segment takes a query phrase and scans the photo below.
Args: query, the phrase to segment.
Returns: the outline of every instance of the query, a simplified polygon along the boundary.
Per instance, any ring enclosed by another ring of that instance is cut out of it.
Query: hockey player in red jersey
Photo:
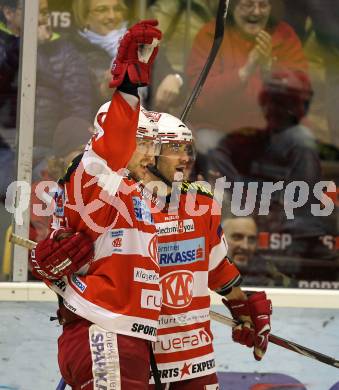
[[[260,360],[266,351],[270,326],[271,303],[262,291],[247,297],[239,286],[241,282],[241,277],[236,267],[227,256],[227,244],[220,223],[220,215],[212,212],[217,210],[211,193],[198,184],[185,181],[181,183],[174,182],[188,177],[194,161],[194,146],[191,130],[177,118],[165,113],[153,113],[152,117],[157,121],[161,140],[161,152],[154,167],[150,168],[150,174],[147,181],[161,180],[165,185],[162,195],[167,198],[167,206],[161,211],[153,214],[156,223],[158,238],[158,251],[160,270],[160,281],[163,299],[159,321],[158,340],[154,345],[154,351],[162,382],[167,384],[166,389],[180,389],[191,390],[218,389],[209,314],[210,304],[210,288],[226,298],[224,302],[231,312],[234,318],[245,322],[233,329],[233,340],[254,348],[254,358]],[[162,194],[158,185],[158,196]]]
[[[268,334],[270,330],[270,302],[263,293],[256,293],[248,299],[239,287],[241,278],[236,268],[227,257],[227,245],[217,216],[212,215],[213,201],[209,192],[196,185],[185,182],[180,187],[179,193],[180,197],[179,206],[172,209],[170,204],[161,212],[154,211],[153,216],[138,209],[138,215],[147,215],[156,222],[159,239],[158,251],[159,255],[163,304],[159,321],[159,339],[154,348],[162,379],[168,388],[197,389],[213,389],[218,387],[216,375],[209,316],[210,301],[208,287],[227,297],[226,304],[235,318],[246,322],[233,330],[234,340],[253,348],[256,359],[261,359],[267,347]],[[194,159],[192,135],[189,129],[177,119],[166,114],[156,115],[162,132],[162,153],[153,172],[154,176],[144,177],[145,181],[159,179],[165,183],[165,198],[171,191],[171,186],[175,175],[180,179],[187,176]],[[155,276],[153,272],[141,273],[137,270],[133,277],[148,283],[154,281]],[[153,294],[144,297],[144,303],[158,307],[159,303]],[[201,215],[195,213],[196,206],[206,206],[208,211]],[[115,237],[113,246],[117,245],[114,250],[120,251],[121,237]],[[127,241],[133,246],[135,242],[133,236],[129,236]],[[115,188],[113,179],[104,187]],[[131,361],[132,372],[140,369]],[[97,116],[99,124],[101,116],[105,116],[106,109]],[[138,167],[145,173],[145,163]],[[133,294],[125,289],[124,293],[128,297]],[[62,240],[59,245],[62,249],[66,240]],[[111,281],[104,286],[109,290]],[[123,389],[129,389],[124,382]],[[134,354],[138,354],[139,350],[133,350]],[[197,190],[196,196],[191,192]],[[100,130],[97,137],[101,137]]]
[[[58,341],[58,358],[60,370],[65,381],[75,390],[110,389],[143,390],[148,388],[151,342],[155,340],[161,301],[161,293],[159,287],[159,268],[156,252],[156,230],[148,202],[134,180],[145,173],[146,165],[153,161],[155,144],[154,137],[157,127],[141,113],[137,91],[137,86],[149,84],[150,67],[154,60],[161,34],[155,21],[145,21],[137,24],[127,31],[121,42],[112,72],[112,87],[117,88],[111,101],[102,107],[96,116],[95,125],[98,131],[92,139],[83,155],[75,159],[60,184],[60,189],[56,197],[56,208],[54,222],[54,231],[49,238],[39,243],[31,255],[32,272],[47,283],[60,297],[59,320],[63,327],[63,332]],[[133,171],[134,177],[124,175],[125,166]]]

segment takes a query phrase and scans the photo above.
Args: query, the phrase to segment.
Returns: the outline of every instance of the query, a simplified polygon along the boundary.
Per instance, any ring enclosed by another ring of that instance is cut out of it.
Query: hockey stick
[[[300,345],[289,340],[284,339],[273,334],[269,334],[269,341],[274,344],[305,356],[319,361],[337,368],[339,368],[339,361],[329,356]],[[33,249],[36,245],[34,241],[21,237],[15,234],[11,234],[10,239],[11,242],[29,249]],[[231,327],[237,325],[237,322],[230,318],[211,310],[210,315],[211,319],[223,324],[227,325]]]
[[[224,36],[224,31],[225,23],[229,5],[229,0],[219,0],[218,9],[216,19],[216,23],[215,30],[212,47],[209,54],[205,64],[196,83],[180,117],[180,118],[184,123],[194,103],[198,97],[205,82],[210,69],[213,64]]]
[[[57,387],[56,390],[64,390],[66,388],[66,384],[63,378],[61,378]]]
[[[13,233],[11,233],[9,239],[10,242],[17,245],[21,246],[30,250],[36,248],[34,247],[38,244],[37,243],[31,240],[24,238]]]
[[[287,349],[305,356],[319,361],[337,368],[339,368],[339,361],[331,357],[298,344],[288,340],[282,338],[270,333],[269,336],[269,341],[274,344],[286,349]],[[223,324],[227,325],[231,327],[238,325],[236,321],[223,315],[211,310],[210,315],[211,319]]]

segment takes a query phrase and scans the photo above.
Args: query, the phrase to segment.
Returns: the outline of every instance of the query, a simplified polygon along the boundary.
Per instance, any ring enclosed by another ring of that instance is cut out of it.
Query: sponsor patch
[[[172,221],[161,223],[156,224],[156,227],[158,236],[169,236],[167,235],[186,233],[193,232],[195,231],[195,227],[194,222],[191,218],[187,220],[182,220]]]
[[[160,311],[160,309],[162,302],[162,296],[161,291],[154,290],[142,289],[141,296],[141,307],[146,309]]]
[[[145,223],[151,224],[155,224],[154,223],[153,217],[149,208],[144,200],[137,197],[132,197],[135,216],[137,220],[137,221],[141,221]]]
[[[139,282],[145,283],[154,284],[159,282],[159,274],[157,273],[153,270],[149,270],[135,267],[134,270],[134,281]]]
[[[185,362],[180,371],[181,373],[180,379],[181,379],[186,376],[185,375],[189,376],[194,374],[201,373],[205,371],[213,369],[215,366],[215,362],[214,358],[209,360],[197,363],[189,363],[189,364]],[[200,375],[195,375],[198,376],[202,376]]]
[[[114,239],[115,238],[119,238],[123,236],[124,235],[124,231],[121,229],[114,229],[110,230],[110,237]]]
[[[74,313],[76,313],[77,309],[76,311],[76,308],[66,301],[66,299],[63,299],[63,303],[66,308]]]
[[[154,327],[147,325],[137,323],[133,323],[131,330],[132,332],[141,333],[148,335],[156,336],[156,331],[158,330]]]
[[[201,237],[193,239],[166,243],[158,243],[159,265],[162,266],[169,266],[177,264],[188,264],[193,263],[199,261],[203,261],[205,258],[205,241],[204,237]]]
[[[112,240],[112,253],[121,253],[122,251],[122,247],[123,241],[124,231],[120,229],[112,229],[114,230],[110,230],[109,235]]]
[[[119,361],[119,356],[117,338],[117,334],[113,332],[105,330],[94,324],[89,327],[89,337],[92,362],[93,384],[93,390],[108,389],[121,390],[120,366]]]
[[[53,284],[57,289],[61,290],[61,292],[65,292],[67,286],[66,282],[62,279],[61,279],[54,281]]]
[[[81,292],[83,293],[86,290],[87,286],[82,280],[75,275],[73,274],[71,278],[71,281],[74,286]]]
[[[154,353],[168,353],[184,351],[202,347],[204,346],[211,345],[212,339],[208,332],[202,327],[197,329],[192,330],[185,332],[178,332],[170,334],[162,335],[158,336],[159,340],[154,345]]]
[[[208,355],[189,360],[184,361],[184,360],[171,363],[162,363],[158,364],[158,368],[163,383],[174,382],[203,376],[211,374],[216,372],[215,366],[215,362],[214,358],[213,353],[208,354]],[[151,371],[151,376],[150,383],[155,383]],[[217,385],[216,383],[211,386]],[[232,386],[228,388],[233,388]]]
[[[159,320],[159,328],[166,328],[172,326],[179,326],[188,325],[201,322],[209,321],[210,317],[209,316],[209,312],[204,310],[199,311],[190,311],[186,313],[167,315],[160,315]]]

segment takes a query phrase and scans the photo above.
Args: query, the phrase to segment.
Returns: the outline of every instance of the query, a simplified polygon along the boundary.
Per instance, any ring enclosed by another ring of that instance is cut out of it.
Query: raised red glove
[[[123,81],[127,72],[131,83],[140,86],[148,85],[150,82],[150,68],[154,61],[158,51],[158,45],[162,35],[161,31],[155,27],[159,23],[155,20],[145,20],[136,24],[129,29],[122,38],[119,45],[118,52],[113,64],[111,72],[113,77],[109,85],[111,88],[118,87]]]
[[[270,322],[270,316],[272,313],[272,305],[271,300],[267,299],[265,292],[256,292],[248,297],[248,301],[232,300],[223,299],[223,302],[230,311],[234,319],[241,322],[240,324],[233,328],[232,335],[233,340],[249,347],[254,347],[253,353],[256,360],[261,360],[267,350],[268,342],[268,337],[271,329]]]
[[[50,237],[38,243],[36,247],[31,251],[30,262],[32,269],[32,273],[36,278],[41,279],[57,280],[64,276],[78,271],[83,266],[91,261],[94,256],[94,247],[92,241],[83,233],[79,232],[75,233],[70,229],[60,229],[52,234]]]

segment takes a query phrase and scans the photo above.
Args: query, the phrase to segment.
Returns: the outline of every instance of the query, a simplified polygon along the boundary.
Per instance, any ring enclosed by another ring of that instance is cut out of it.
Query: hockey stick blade
[[[183,111],[180,118],[184,123],[194,103],[200,94],[202,88],[205,82],[210,69],[213,64],[223,39],[224,35],[225,22],[227,15],[229,3],[230,0],[219,0],[218,9],[216,19],[215,31],[213,41],[212,47],[209,54],[205,64],[195,85],[190,96],[187,101]]]
[[[339,361],[329,356],[325,355],[321,353],[300,345],[294,342],[282,338],[270,333],[269,336],[269,341],[274,344],[281,347],[292,351],[302,355],[319,361],[326,364],[334,367],[339,369]],[[227,325],[231,327],[238,325],[236,321],[221,314],[211,310],[210,315],[211,319],[223,324]]]

